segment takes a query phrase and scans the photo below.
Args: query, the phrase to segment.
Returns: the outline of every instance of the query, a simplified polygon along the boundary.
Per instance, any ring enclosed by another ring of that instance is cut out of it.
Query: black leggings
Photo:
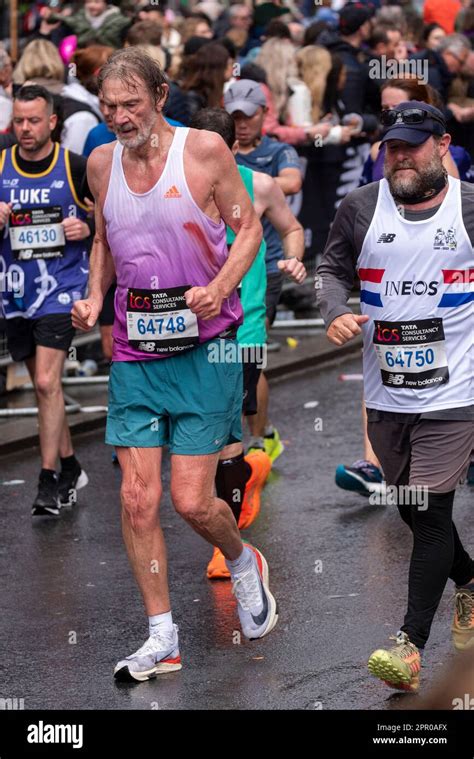
[[[217,468],[215,482],[217,497],[223,500],[229,505],[238,525],[240,517],[246,485],[251,473],[250,465],[246,462],[243,453],[227,460],[219,460]]]
[[[428,639],[432,622],[442,596],[448,578],[452,579],[458,586],[467,585],[474,576],[474,563],[463,547],[452,519],[452,514],[455,491],[445,493],[429,493],[427,510],[420,510],[415,506],[398,506],[401,517],[413,532],[413,549],[410,562],[407,611],[402,629],[416,646],[423,647]]]

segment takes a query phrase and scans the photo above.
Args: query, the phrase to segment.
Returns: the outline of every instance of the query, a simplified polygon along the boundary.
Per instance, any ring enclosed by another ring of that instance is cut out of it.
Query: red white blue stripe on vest
[[[474,301],[474,269],[442,269],[443,284],[450,286],[450,291],[444,293],[437,307],[442,308],[455,308]],[[383,303],[381,297],[380,288],[370,288],[371,285],[381,285],[386,270],[373,268],[359,268],[358,273],[361,282],[360,301],[374,307],[383,307]]]
[[[380,285],[382,281],[385,269],[365,268],[359,268],[358,273],[361,282],[360,301],[369,305],[377,307],[383,307],[383,303],[381,299],[380,292],[371,290],[364,287],[367,283]]]
[[[474,269],[442,269],[444,283],[452,286],[452,291],[444,293],[438,307],[458,307],[474,301]]]

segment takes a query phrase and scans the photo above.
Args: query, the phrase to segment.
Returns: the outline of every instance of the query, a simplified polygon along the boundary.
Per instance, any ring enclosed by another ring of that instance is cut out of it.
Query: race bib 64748
[[[148,353],[163,354],[178,353],[190,349],[199,342],[199,330],[196,316],[187,306],[184,293],[188,290],[189,286],[180,287],[157,290],[139,289],[135,288],[128,290],[126,316],[128,340],[131,345],[138,350]]]

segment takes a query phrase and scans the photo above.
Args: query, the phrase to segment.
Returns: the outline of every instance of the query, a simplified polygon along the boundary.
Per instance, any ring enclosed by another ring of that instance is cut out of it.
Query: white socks
[[[231,561],[226,559],[226,563],[228,568],[230,572],[233,577],[246,571],[252,567],[252,558],[253,552],[248,546],[244,545],[243,550],[239,557],[236,559]]]
[[[148,617],[149,623],[149,635],[152,636],[159,634],[164,634],[169,636],[173,635],[174,630],[171,611],[160,614],[151,616]]]

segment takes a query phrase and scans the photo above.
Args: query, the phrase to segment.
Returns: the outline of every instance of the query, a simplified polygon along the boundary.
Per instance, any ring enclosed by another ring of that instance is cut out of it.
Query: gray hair
[[[0,47],[0,71],[1,71],[8,66],[11,62],[11,60],[8,51],[2,47]]]
[[[396,29],[401,30],[406,26],[406,22],[403,10],[400,6],[383,6],[376,11],[376,21],[378,26],[380,22],[385,25],[390,25]]]
[[[237,15],[237,13],[243,9],[245,10],[249,9],[247,8],[249,7],[242,3],[236,3],[232,5],[231,5],[228,10],[229,15],[231,18]]]
[[[139,47],[133,46],[114,52],[100,70],[98,78],[98,88],[100,93],[107,78],[117,78],[131,89],[135,87],[134,79],[137,78],[143,82],[154,104],[165,94],[162,84],[168,84],[167,78],[157,62]]]
[[[464,50],[471,52],[471,45],[467,37],[458,33],[454,33],[443,38],[440,44],[438,51],[439,52],[451,51],[453,54],[457,55]]]

